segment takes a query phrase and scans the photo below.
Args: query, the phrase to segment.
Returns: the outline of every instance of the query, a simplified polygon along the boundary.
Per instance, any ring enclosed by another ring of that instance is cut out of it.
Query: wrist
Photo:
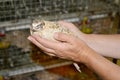
[[[78,36],[78,38],[82,40],[86,43],[88,41],[86,40],[90,38],[90,34],[88,34],[80,33]]]
[[[93,44],[95,44],[96,40],[95,41],[95,37],[96,39],[95,34],[81,34],[80,36],[79,34],[79,39],[83,40],[87,45],[93,49]]]
[[[90,53],[86,55],[86,60],[84,62],[85,65],[90,68],[93,69],[93,67],[96,63],[97,65],[98,59],[98,57],[100,57],[99,53],[98,55],[96,51],[95,53],[95,51],[91,49],[89,52]]]
[[[94,56],[94,51],[90,50],[92,51],[89,51],[87,55],[85,57],[84,63],[85,65],[89,65],[92,57]]]
[[[96,53],[95,51],[90,48],[90,47],[86,45],[86,47],[83,47],[83,50],[79,50],[81,51],[77,54],[76,58],[72,59],[78,62],[80,62],[86,65],[89,65],[90,60],[91,62],[92,57],[94,57]]]
[[[94,50],[89,47],[85,50],[84,51],[82,54],[83,54],[82,57],[82,63],[86,65],[86,66],[90,66],[93,59],[95,59],[95,58],[97,54]]]

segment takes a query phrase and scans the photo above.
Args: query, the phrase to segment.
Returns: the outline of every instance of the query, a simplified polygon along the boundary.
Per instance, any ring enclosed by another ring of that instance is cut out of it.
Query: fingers
[[[58,23],[66,27],[67,27],[67,28],[72,30],[73,27],[77,27],[73,24],[65,21],[58,21]]]
[[[43,52],[50,56],[57,56],[53,53],[47,52]]]
[[[58,23],[66,27],[67,28],[76,35],[84,34],[73,24],[68,22],[63,21],[59,21]]]
[[[29,36],[28,39],[29,40],[34,44],[43,50],[50,53],[54,53],[54,50],[47,48],[43,46],[36,40],[31,36]]]
[[[62,33],[56,33],[54,36],[56,40],[63,42],[66,42],[71,44],[74,43],[75,40],[74,39],[76,38],[68,34]]]
[[[38,35],[35,34],[31,36],[38,42],[38,43],[47,48],[54,50],[59,49],[61,47],[61,43],[50,40],[43,38],[42,38]]]

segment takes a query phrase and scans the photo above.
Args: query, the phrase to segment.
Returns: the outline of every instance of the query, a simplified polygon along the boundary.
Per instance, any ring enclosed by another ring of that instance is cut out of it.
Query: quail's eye
[[[38,25],[34,28],[37,29],[42,29],[43,27],[44,26]]]
[[[43,29],[43,26],[46,24],[43,22],[39,24],[34,28],[37,29]]]

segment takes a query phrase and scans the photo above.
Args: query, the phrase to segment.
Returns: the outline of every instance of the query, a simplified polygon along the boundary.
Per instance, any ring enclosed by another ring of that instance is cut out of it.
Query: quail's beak
[[[35,32],[37,31],[33,29],[33,25],[32,27],[31,25],[30,30],[31,35]]]

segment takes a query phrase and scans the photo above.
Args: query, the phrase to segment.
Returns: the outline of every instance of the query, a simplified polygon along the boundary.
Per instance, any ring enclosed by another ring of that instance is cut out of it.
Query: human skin
[[[78,31],[78,27],[77,29],[76,26],[71,23],[66,22],[64,21],[60,21],[59,23],[65,26],[71,31],[75,34],[82,40],[91,48],[101,55],[108,57],[110,57],[120,59],[120,51],[119,47],[120,43],[120,35],[118,34],[106,35],[102,34],[104,35],[100,34],[86,34],[82,33],[79,29]]]
[[[54,37],[57,41],[57,42],[49,40],[42,38],[38,35],[32,35],[28,37],[29,40],[43,50],[49,55],[56,56],[65,59],[71,60],[82,63],[84,64],[95,72],[105,80],[120,80],[120,75],[119,77],[120,72],[120,68],[119,66],[114,64],[99,54],[98,53],[98,52],[103,54],[102,55],[109,56],[113,57],[118,58],[120,57],[119,54],[115,54],[114,52],[114,55],[112,50],[111,51],[110,49],[116,50],[118,51],[116,53],[118,53],[120,52],[117,47],[120,43],[119,41],[120,41],[119,35],[115,35],[113,36],[111,35],[97,35],[89,35],[89,36],[80,32],[73,24],[64,22],[58,22],[63,25],[64,25],[70,29],[77,37],[66,34],[60,33],[56,33],[54,36]],[[93,38],[89,37],[91,36],[95,36]],[[114,39],[112,42],[113,37],[117,39]],[[103,47],[100,50],[99,48]],[[101,50],[106,50],[105,51],[105,52]],[[107,51],[108,49],[110,50],[110,51]],[[110,52],[110,54],[108,54],[108,52]],[[107,42],[111,41],[110,42],[110,43]],[[93,39],[96,38],[98,39]],[[113,56],[116,55],[118,56]],[[112,40],[111,38],[112,36]],[[107,53],[107,55],[105,54]],[[114,41],[116,42],[113,42]],[[103,43],[103,46],[102,45]],[[100,46],[101,44],[101,47]]]

